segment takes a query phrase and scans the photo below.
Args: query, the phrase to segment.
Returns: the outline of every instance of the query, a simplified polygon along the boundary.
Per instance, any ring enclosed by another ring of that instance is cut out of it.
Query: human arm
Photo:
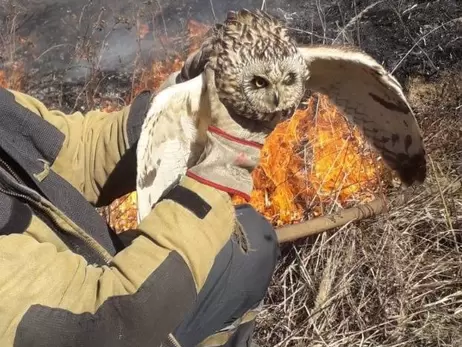
[[[44,103],[29,95],[17,91],[9,90],[14,96],[15,101],[36,115],[42,118],[54,126],[64,134],[64,141],[56,159],[50,168],[60,175],[82,193],[88,201],[97,206],[108,205],[113,199],[135,190],[136,166],[135,148],[139,137],[141,127],[152,98],[151,92],[142,92],[135,98],[131,104],[116,112],[105,112],[98,110],[93,110],[85,113],[81,112],[76,112],[69,114],[47,108]]]
[[[102,266],[89,265],[83,257],[72,252],[45,236],[51,233],[42,221],[34,217],[22,234],[20,230],[0,237],[0,285],[4,294],[0,297],[0,312],[4,312],[0,321],[0,346],[10,346],[15,339],[15,346],[157,346],[180,322],[182,318],[191,307],[207,276],[217,254],[229,239],[234,229],[235,223],[234,209],[227,195],[188,178],[184,178],[175,194],[161,201],[133,232],[136,236],[128,246]],[[194,206],[187,203],[195,200]]]

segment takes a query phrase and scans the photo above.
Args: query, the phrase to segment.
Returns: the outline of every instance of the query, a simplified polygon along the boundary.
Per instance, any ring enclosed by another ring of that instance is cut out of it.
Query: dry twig
[[[348,223],[370,217],[384,212],[386,208],[386,204],[383,198],[378,198],[368,203],[360,204],[351,208],[342,210],[335,213],[330,214],[315,218],[311,220],[292,225],[288,225],[278,228],[277,232],[279,244],[292,241],[305,237],[310,236],[345,225]]]

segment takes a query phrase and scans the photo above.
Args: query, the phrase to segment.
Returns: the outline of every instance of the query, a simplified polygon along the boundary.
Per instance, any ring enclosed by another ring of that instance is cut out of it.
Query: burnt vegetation
[[[428,178],[424,185],[403,193],[400,189],[389,188],[386,193],[390,209],[380,216],[358,222],[282,247],[282,256],[265,301],[264,311],[258,319],[257,340],[263,346],[462,346],[462,6],[459,0],[311,0],[302,2],[290,0],[228,1],[206,0],[137,1],[38,1],[0,0],[0,84],[25,91],[40,99],[49,107],[57,107],[66,112],[84,111],[94,107],[119,106],[129,103],[138,87],[156,88],[158,81],[144,77],[162,70],[152,70],[152,61],[171,62],[188,54],[187,20],[191,19],[209,25],[221,20],[227,10],[244,7],[264,9],[288,22],[299,42],[317,44],[353,44],[368,52],[395,75],[403,86],[422,129],[428,153]]]

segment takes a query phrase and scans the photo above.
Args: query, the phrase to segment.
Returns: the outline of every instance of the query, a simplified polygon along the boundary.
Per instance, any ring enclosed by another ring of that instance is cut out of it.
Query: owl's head
[[[278,122],[292,115],[304,95],[305,75],[305,68],[301,59],[295,54],[291,56],[269,59],[257,59],[253,62],[243,66],[240,76],[241,80],[240,97],[247,105],[248,117],[261,121]]]
[[[215,83],[220,100],[232,114],[266,123],[269,128],[273,128],[281,121],[291,116],[303,98],[308,71],[303,57],[299,54],[295,43],[289,36],[280,22],[264,13],[242,10],[236,13],[229,14],[224,26],[220,27],[221,33],[216,45],[217,56],[214,64],[215,76]]]

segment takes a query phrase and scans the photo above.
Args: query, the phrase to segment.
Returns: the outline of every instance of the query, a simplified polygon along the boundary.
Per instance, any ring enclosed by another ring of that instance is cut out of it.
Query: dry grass
[[[462,87],[462,72],[428,83],[418,80],[410,80],[408,96],[415,109],[424,132],[426,145],[433,160],[429,164],[428,182],[414,193],[404,205],[396,205],[386,214],[286,246],[282,250],[282,255],[267,296],[264,309],[258,320],[257,339],[262,346],[308,346],[312,347],[363,346],[462,346],[462,189],[457,185],[462,174]],[[359,21],[369,7],[362,7],[333,37],[329,37],[325,12],[321,9],[321,0],[316,0],[322,25],[319,33],[300,30],[328,44],[335,40],[350,41],[349,37],[356,37],[355,30]],[[16,71],[11,67],[17,58],[15,29],[18,16],[12,15],[2,24],[11,30],[3,31],[0,37],[0,67],[10,71]],[[428,50],[427,46],[421,47],[428,34],[419,34],[410,50],[402,55],[405,62],[417,52]],[[2,1],[0,8],[5,13],[14,13],[23,9],[10,10],[7,6],[14,1]],[[89,94],[87,83],[81,90]],[[402,199],[397,192],[391,199]],[[271,6],[263,1],[262,6]]]
[[[390,200],[392,207],[388,213],[372,219],[359,222],[283,248],[282,256],[267,297],[264,311],[259,318],[258,339],[262,346],[417,346],[462,346],[462,196],[460,168],[462,164],[462,122],[460,110],[457,106],[461,97],[457,81],[462,80],[462,74],[458,73],[433,83],[412,82],[408,95],[416,111],[425,135],[425,140],[430,153],[429,174],[426,184],[416,189],[403,205],[396,204],[402,197],[399,193],[392,194]]]

